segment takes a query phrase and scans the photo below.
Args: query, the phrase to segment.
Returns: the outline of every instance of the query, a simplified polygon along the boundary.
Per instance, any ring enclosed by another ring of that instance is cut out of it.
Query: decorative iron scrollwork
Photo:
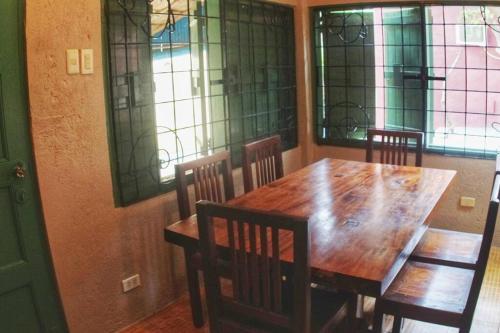
[[[495,32],[500,33],[500,29],[496,27],[492,26],[494,25],[488,22],[488,20],[486,10],[486,6],[480,6],[480,12],[485,24],[486,25]],[[500,25],[500,16],[497,16],[496,20],[497,22],[496,24]]]
[[[175,16],[172,7],[172,0],[116,0],[116,2],[123,11],[128,20],[135,26],[140,28],[149,38],[153,38],[151,31],[151,15],[155,14],[154,9],[154,4],[159,1],[165,1],[167,4],[167,17],[164,23],[164,27],[159,34],[154,34],[161,36],[166,30],[170,33],[175,32]],[[134,19],[133,11],[136,10],[138,1],[141,1],[145,3],[145,10],[144,15],[141,15],[143,18],[142,22],[136,22],[136,19]]]
[[[325,23],[329,33],[334,34],[345,44],[352,44],[356,42],[361,39],[366,39],[368,36],[368,26],[365,24],[363,14],[358,12],[354,13],[344,14],[340,17],[337,13],[329,14],[326,18]],[[355,26],[359,26],[359,29],[357,33],[353,38],[349,39],[347,35],[347,28]],[[349,24],[348,25],[348,21],[353,19],[353,17],[359,17],[360,23],[355,25]],[[334,28],[338,26],[334,22],[339,19],[341,19],[341,24],[335,32]]]
[[[174,135],[179,152],[176,156],[180,156],[172,158],[172,154],[167,150],[162,148],[152,152],[149,158],[149,162],[148,171],[151,178],[156,182],[160,183],[159,174],[153,171],[159,171],[167,169],[173,161],[182,162],[184,155],[184,149],[181,141],[176,132],[170,128],[163,126],[157,126],[156,130],[144,130],[136,139],[132,147],[128,164],[127,174],[134,177],[138,177],[138,172],[134,167],[134,162],[136,155],[136,153],[142,145],[142,141],[153,135],[160,136],[163,134],[170,133]]]
[[[173,10],[172,4],[173,0],[144,0],[149,2],[153,9],[152,15],[156,15],[159,14],[155,12],[155,8],[154,3],[159,1],[160,2],[166,2],[167,17],[165,21],[162,23],[163,27],[160,31],[159,33],[154,33],[155,37],[162,36],[167,30],[170,34],[171,33],[175,32],[176,28],[175,23],[176,25],[176,19],[175,14]],[[160,14],[163,15],[165,14]]]
[[[500,123],[498,122],[492,122],[491,125],[492,128],[496,131],[500,133]]]
[[[364,117],[364,124],[360,124],[360,121],[353,116],[355,115],[352,111],[345,117],[334,123],[336,124],[330,125],[330,119],[324,119],[323,123],[323,127],[329,129],[333,129],[334,131],[333,136],[338,139],[351,139],[358,130],[360,125],[364,125],[365,129],[369,127],[370,123],[370,117],[363,106],[352,102],[345,101],[337,103],[331,106],[330,109],[333,109],[339,107],[347,107],[356,109],[360,111]],[[330,114],[335,114],[335,111],[329,110]],[[366,132],[364,137],[366,140]]]

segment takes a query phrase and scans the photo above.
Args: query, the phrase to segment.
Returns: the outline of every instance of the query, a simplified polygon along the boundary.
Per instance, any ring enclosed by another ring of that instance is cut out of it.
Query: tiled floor
[[[500,248],[493,248],[491,254],[485,279],[482,288],[479,301],[476,309],[471,333],[500,333]],[[192,325],[188,297],[185,295],[177,301],[155,315],[125,330],[124,333],[145,333],[168,332],[197,333],[204,333],[209,331],[207,325],[201,329],[197,329]],[[445,327],[407,320],[404,326],[403,333],[445,333],[458,332],[457,329]],[[369,313],[373,306],[373,302],[366,302],[365,310]],[[390,331],[390,325],[387,325],[387,331]]]

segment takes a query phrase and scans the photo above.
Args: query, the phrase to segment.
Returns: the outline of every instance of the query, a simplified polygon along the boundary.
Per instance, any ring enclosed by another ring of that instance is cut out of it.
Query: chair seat
[[[478,234],[460,232],[433,228],[429,229],[417,246],[411,256],[411,260],[464,268],[474,269],[478,258],[482,240],[482,235]]]
[[[474,270],[418,262],[408,261],[397,276],[396,278],[381,298],[384,304],[393,303],[391,307],[396,309],[397,314],[407,318],[413,318],[412,313],[416,313],[416,320],[424,314],[434,317],[442,317],[437,320],[447,323],[457,321],[464,311],[474,275]]]
[[[346,318],[348,309],[348,302],[350,298],[349,294],[343,293],[335,293],[322,289],[311,288],[311,333],[317,333],[330,332],[342,322]],[[223,328],[223,332],[259,333],[271,333],[289,332],[286,330],[273,326],[258,324],[254,321],[245,322],[245,321],[237,322],[227,319],[221,321]],[[285,312],[292,311],[289,309],[284,309]]]

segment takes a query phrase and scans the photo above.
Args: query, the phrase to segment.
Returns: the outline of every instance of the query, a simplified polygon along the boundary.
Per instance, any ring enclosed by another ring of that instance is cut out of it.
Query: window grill
[[[443,5],[399,6],[389,5],[378,7],[334,7],[315,9],[314,14],[314,39],[316,78],[316,134],[318,143],[353,146],[363,146],[367,127],[425,131],[426,150],[456,155],[487,157],[500,148],[500,134],[497,130],[500,100],[500,6],[449,6]]]
[[[257,1],[215,0],[206,1],[184,0],[108,0],[107,5],[110,82],[111,86],[113,135],[116,158],[117,181],[122,204],[132,203],[172,188],[174,164],[190,160],[225,149],[231,149],[234,166],[240,164],[242,145],[248,141],[275,134],[280,134],[286,150],[297,145],[297,129],[293,15],[293,8]]]
[[[241,158],[241,146],[248,141],[280,133],[285,150],[297,146],[297,121],[296,98],[295,57],[293,10],[287,7],[256,1],[223,0],[222,23],[224,30],[223,38],[226,46],[224,50],[225,68],[225,90],[229,112],[229,122],[232,157],[239,165]]]
[[[144,1],[125,1],[118,0],[107,2],[108,45],[111,101],[112,106],[111,119],[116,159],[116,176],[119,186],[121,203],[128,203],[140,198],[150,197],[158,193],[160,186],[159,162],[157,151],[155,108],[154,102],[151,60],[151,52],[149,40],[149,7]]]

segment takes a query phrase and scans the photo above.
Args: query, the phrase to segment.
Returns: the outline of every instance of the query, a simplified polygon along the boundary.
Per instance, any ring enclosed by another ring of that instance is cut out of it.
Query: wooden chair
[[[255,162],[256,177],[257,187],[260,187],[282,177],[284,173],[283,170],[282,151],[280,135],[276,135],[268,138],[250,143],[243,146],[243,152],[242,161],[244,184],[244,190],[246,194],[254,189],[254,183],[252,165]]]
[[[209,200],[220,203],[234,198],[234,189],[230,154],[227,150],[197,160],[175,165],[175,172],[177,192],[177,198],[180,216],[181,219],[185,219],[191,216],[190,202],[188,192],[188,178],[194,185],[195,201],[204,200]],[[201,268],[201,254],[195,249],[189,249],[185,248],[185,257],[186,271],[193,321],[195,326],[199,327],[203,326],[203,316],[198,275],[198,272]],[[220,179],[220,173],[222,173],[222,183]],[[187,176],[187,172],[192,172],[188,175]]]
[[[416,261],[445,265],[464,268],[475,269],[477,265],[483,236],[486,228],[483,230],[483,234],[468,233],[434,228],[429,228],[426,233],[413,252],[410,259]],[[497,155],[496,164],[496,174],[500,173],[500,155]]]
[[[377,136],[381,136],[380,147],[380,158],[379,162],[383,164],[408,165],[409,140],[413,138],[416,142],[415,159],[415,166],[422,167],[423,145],[423,133],[421,132],[398,131],[381,129],[370,128],[367,132],[366,155],[366,162],[372,163],[374,160],[373,154],[375,146],[374,138]],[[358,312],[362,311],[364,299],[360,294],[358,301]]]
[[[498,213],[500,190],[500,174],[496,173],[487,216],[485,230],[479,252],[477,263],[474,270],[412,261],[407,262],[383,296],[376,301],[374,325],[374,332],[382,332],[383,314],[389,314],[395,316],[394,324],[392,332],[400,332],[401,318],[406,318],[459,328],[460,333],[469,332],[484,276],[492,242]]]
[[[197,214],[201,248],[203,256],[205,288],[210,326],[210,332],[295,332],[299,333],[324,332],[337,326],[346,317],[348,296],[344,294],[335,294],[311,288],[310,281],[310,236],[307,219],[273,213],[268,213],[202,201],[197,203]],[[232,292],[225,292],[221,287],[220,268],[220,256],[223,251],[229,251]],[[293,263],[286,267],[281,261],[280,253],[284,247],[293,247],[293,258],[289,258]],[[282,278],[286,270],[287,279]]]
[[[380,163],[387,164],[404,165],[408,165],[408,156],[409,140],[413,138],[416,142],[415,154],[416,154],[415,166],[420,167],[422,166],[423,147],[423,132],[398,131],[378,129],[368,129],[367,135],[366,158],[366,162],[373,162],[374,141],[374,137],[381,136],[380,147]]]

